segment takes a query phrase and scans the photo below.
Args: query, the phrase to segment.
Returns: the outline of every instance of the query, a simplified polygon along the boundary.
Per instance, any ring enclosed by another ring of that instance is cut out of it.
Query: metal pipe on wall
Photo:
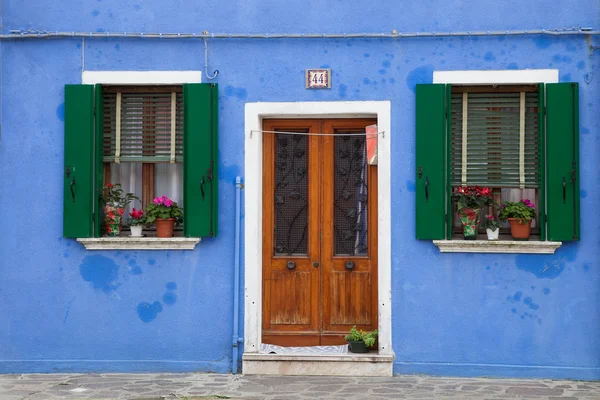
[[[239,345],[242,341],[239,337],[239,307],[240,255],[240,238],[241,232],[240,228],[241,208],[241,192],[243,185],[239,176],[237,176],[235,183],[235,222],[234,265],[234,286],[233,301],[234,305],[233,310],[233,340],[232,344],[233,348],[232,353],[232,374],[237,374],[238,370]]]
[[[379,38],[395,39],[408,38],[454,37],[489,36],[520,36],[543,35],[551,36],[578,35],[600,35],[600,31],[589,28],[582,28],[575,27],[567,29],[548,29],[514,30],[467,31],[459,32],[407,32],[403,33],[396,30],[386,33],[306,33],[220,33],[209,33],[205,31],[201,33],[146,33],[140,32],[136,33],[120,32],[54,32],[34,30],[23,31],[19,30],[12,30],[7,34],[0,34],[0,40],[31,39],[89,38],[114,38],[125,39],[129,38],[144,39],[344,39]]]

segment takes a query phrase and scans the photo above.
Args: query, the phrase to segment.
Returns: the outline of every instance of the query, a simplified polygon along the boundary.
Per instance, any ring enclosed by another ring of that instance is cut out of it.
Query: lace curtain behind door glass
[[[364,137],[348,136],[335,136],[334,183],[334,247],[336,255],[367,255],[368,250],[367,229],[367,211],[368,199],[366,150],[365,145],[366,141]]]

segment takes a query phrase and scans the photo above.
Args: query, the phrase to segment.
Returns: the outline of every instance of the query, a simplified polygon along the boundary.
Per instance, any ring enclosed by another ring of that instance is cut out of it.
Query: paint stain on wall
[[[553,41],[549,38],[545,36],[540,36],[533,39],[533,40],[537,48],[541,49],[545,49],[549,47],[553,44]]]
[[[225,89],[225,95],[229,97],[234,97],[240,100],[245,100],[247,97],[247,91],[245,88],[235,87],[228,85]]]
[[[430,64],[416,68],[409,72],[406,81],[407,86],[412,92],[416,92],[416,84],[423,83],[432,83],[433,73],[434,67]]]
[[[405,185],[408,191],[411,192],[415,192],[416,190],[416,184],[414,181],[410,180],[406,180]]]
[[[59,120],[64,122],[65,118],[65,106],[64,102],[57,107],[56,111],[56,115]]]
[[[529,307],[530,309],[535,310],[539,309],[539,305],[534,303],[531,297],[526,297],[525,299],[524,297],[523,303]]]
[[[79,268],[80,274],[84,280],[91,283],[93,288],[97,290],[101,290],[106,293],[109,293],[117,289],[121,285],[117,282],[119,266],[111,259],[107,257],[99,255],[91,255],[85,257]]]
[[[343,84],[340,84],[339,87],[338,93],[341,98],[345,98],[347,94],[347,89],[348,89],[347,85]]]
[[[137,313],[140,320],[146,323],[152,322],[163,309],[161,303],[156,301],[151,304],[147,302],[143,302],[137,305]]]
[[[507,300],[513,303],[518,302],[520,301],[522,296],[522,292],[518,291],[511,296],[509,296],[508,295]]]
[[[562,245],[564,246],[553,255],[535,255],[521,254],[516,256],[516,265],[518,269],[534,274],[537,278],[548,279],[554,279],[560,275],[565,269],[567,262],[571,262],[576,260],[576,252],[575,247]]]
[[[496,58],[492,52],[490,51],[488,51],[484,56],[484,60],[488,62],[491,62],[496,60]]]

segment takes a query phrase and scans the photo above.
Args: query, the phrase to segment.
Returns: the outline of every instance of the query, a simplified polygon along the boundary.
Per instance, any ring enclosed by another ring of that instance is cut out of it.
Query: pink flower
[[[157,197],[152,201],[156,204],[159,205],[163,204],[163,198],[159,197]]]
[[[165,200],[164,200],[163,204],[167,207],[171,207],[173,205],[173,201],[168,198]]]

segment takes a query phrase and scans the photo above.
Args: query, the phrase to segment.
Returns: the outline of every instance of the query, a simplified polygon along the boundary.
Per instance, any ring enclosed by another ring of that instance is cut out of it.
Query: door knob
[[[356,264],[352,261],[346,261],[345,264],[346,269],[350,271],[352,271],[355,265]]]
[[[312,265],[314,268],[318,268],[319,266],[319,262],[315,261],[312,263]]]
[[[296,265],[294,261],[288,261],[286,265],[289,270],[291,270],[295,269]]]

